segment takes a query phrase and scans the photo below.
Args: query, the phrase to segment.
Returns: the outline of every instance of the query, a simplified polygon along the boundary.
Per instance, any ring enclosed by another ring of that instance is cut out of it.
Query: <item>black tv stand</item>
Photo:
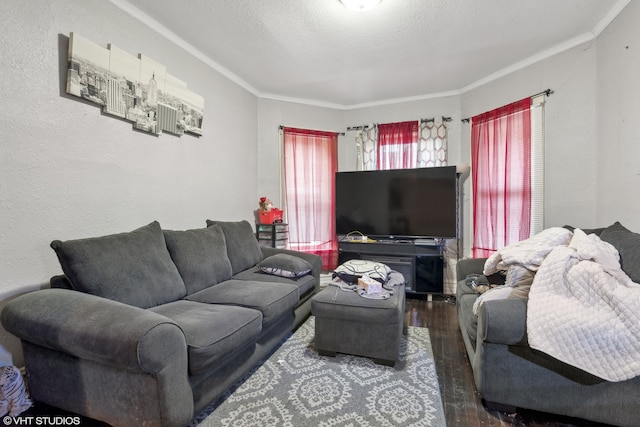
[[[375,242],[375,243],[386,244],[409,244],[414,245],[414,240],[393,239],[380,239]]]
[[[352,241],[338,241],[339,257],[339,265],[351,259],[363,259],[381,262],[388,265],[392,270],[398,271],[405,276],[405,289],[408,297],[418,298],[425,297],[431,298],[431,294],[442,294],[443,290],[444,242],[437,239],[431,241],[415,240],[396,240],[390,239],[371,243]]]

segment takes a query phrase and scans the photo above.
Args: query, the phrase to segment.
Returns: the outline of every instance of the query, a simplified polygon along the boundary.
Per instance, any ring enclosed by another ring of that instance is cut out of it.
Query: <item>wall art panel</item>
[[[105,114],[110,115],[131,121],[135,129],[152,134],[166,132],[176,135],[188,133],[198,136],[202,135],[202,127],[204,107],[204,98],[189,90],[186,83],[167,73],[165,65],[159,63],[146,55],[140,54],[136,57],[113,45],[104,48],[76,33],[71,33],[69,45],[69,65],[67,75],[67,93],[100,105]]]

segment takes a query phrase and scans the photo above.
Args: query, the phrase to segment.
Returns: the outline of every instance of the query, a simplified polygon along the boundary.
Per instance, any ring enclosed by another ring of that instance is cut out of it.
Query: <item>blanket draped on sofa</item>
[[[595,234],[586,234],[578,228],[572,232],[564,228],[556,227],[548,229],[529,239],[504,248],[492,255],[485,265],[485,274],[492,274],[513,265],[520,265],[536,272],[529,295],[527,314],[527,334],[530,347],[608,381],[623,381],[640,375],[640,284],[636,283],[621,269],[618,251],[610,243],[603,241]]]

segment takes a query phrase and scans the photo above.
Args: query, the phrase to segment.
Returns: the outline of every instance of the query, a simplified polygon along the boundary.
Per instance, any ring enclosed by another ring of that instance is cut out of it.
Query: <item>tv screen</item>
[[[341,172],[336,173],[336,191],[336,234],[341,235],[358,232],[371,237],[384,238],[456,238],[457,220],[457,183],[455,166],[441,167],[371,171]]]

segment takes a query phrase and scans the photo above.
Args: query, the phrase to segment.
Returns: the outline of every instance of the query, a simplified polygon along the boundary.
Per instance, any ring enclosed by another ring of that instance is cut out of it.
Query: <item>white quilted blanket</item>
[[[622,381],[640,375],[640,284],[634,283],[620,268],[618,251],[611,245],[593,234],[587,236],[582,230],[576,229],[569,244],[560,244],[547,251],[548,247],[542,243],[540,251],[532,251],[532,260],[519,260],[539,265],[529,295],[527,322],[527,331],[530,346],[566,363],[609,381]],[[540,262],[540,254],[546,251],[546,254]]]
[[[573,233],[569,230],[561,227],[551,227],[543,231],[528,239],[507,246],[492,254],[485,263],[483,274],[488,275],[493,274],[500,270],[506,270],[509,266],[516,265],[522,266],[532,271],[536,271],[549,252],[559,245],[566,245],[570,242]]]

